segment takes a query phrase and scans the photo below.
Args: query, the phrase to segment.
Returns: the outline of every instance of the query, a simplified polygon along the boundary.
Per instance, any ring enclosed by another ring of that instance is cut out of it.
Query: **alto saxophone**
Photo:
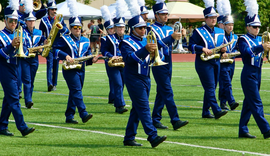
[[[123,61],[123,57],[121,56],[119,57],[117,58],[119,59],[116,59],[110,58],[108,62],[108,66],[111,67],[124,67],[125,65],[125,63]]]
[[[226,44],[224,44],[220,46],[213,49],[209,49],[211,50],[213,54],[208,56],[205,55],[205,53],[202,53],[200,56],[201,60],[203,61],[207,61],[211,59],[218,58],[220,58],[220,54],[216,53],[219,51],[223,48],[228,46],[229,45],[234,43],[235,39],[233,37],[232,41]]]
[[[60,22],[63,17],[63,15],[61,14],[57,14],[53,24],[52,28],[50,32],[50,34],[49,34],[47,39],[48,43],[42,46],[32,47],[34,48],[28,48],[29,54],[30,56],[35,57],[35,52],[39,50],[40,49],[44,48],[43,53],[42,51],[42,55],[43,57],[47,57],[50,51],[55,39],[57,34],[59,30],[63,29],[63,25]]]
[[[235,60],[231,58],[239,55],[241,55],[241,53],[239,52],[235,52],[233,53],[227,53],[228,57],[227,55],[227,58],[224,58],[220,59],[220,63],[228,63],[232,64],[234,61]]]

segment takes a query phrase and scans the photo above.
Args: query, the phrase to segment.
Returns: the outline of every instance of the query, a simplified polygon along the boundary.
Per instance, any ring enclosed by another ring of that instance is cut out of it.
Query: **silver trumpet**
[[[189,52],[185,50],[182,45],[182,36],[179,40],[175,40],[173,44],[173,53],[186,53]],[[181,17],[180,16],[179,21],[175,22],[174,27],[173,25],[174,31],[174,32],[178,32],[181,33],[182,27],[181,21]]]

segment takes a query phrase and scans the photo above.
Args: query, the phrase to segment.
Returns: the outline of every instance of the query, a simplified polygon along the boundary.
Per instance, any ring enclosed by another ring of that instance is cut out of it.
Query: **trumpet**
[[[241,53],[239,52],[235,52],[233,53],[227,53],[228,57],[227,55],[227,58],[224,58],[220,59],[220,63],[228,63],[232,64],[234,61],[235,60],[231,58],[239,55],[241,55]]]
[[[202,53],[200,56],[201,60],[203,61],[207,61],[211,59],[218,58],[220,58],[220,54],[216,53],[219,51],[224,47],[228,47],[227,46],[234,43],[235,39],[234,38],[231,40],[232,41],[226,44],[224,44],[220,46],[213,49],[211,49],[211,50],[213,54],[208,56],[205,55],[205,53]]]
[[[182,45],[182,36],[179,40],[175,40],[173,44],[173,52],[180,53],[186,53],[189,51],[184,50],[183,46]],[[173,25],[174,31],[174,32],[178,32],[181,33],[182,27],[181,21],[181,17],[180,16],[179,21],[175,22],[174,27]]]
[[[148,66],[159,66],[169,64],[167,63],[162,61],[160,57],[158,49],[156,49],[154,53],[154,54],[153,58],[151,55],[150,60],[153,60],[154,58],[154,62]],[[157,48],[158,47],[157,45],[157,41],[155,33],[152,31],[152,26],[151,29],[146,37],[147,39],[147,43],[152,43],[156,44]]]
[[[18,28],[14,31],[16,31],[16,37],[19,37],[20,41],[20,44],[18,49],[17,47],[17,51],[16,55],[13,56],[15,57],[20,57],[24,58],[27,57],[24,52],[23,49],[23,30],[21,25],[19,24]]]
[[[42,4],[41,0],[34,0],[33,3],[33,10],[36,11],[40,10],[42,6]]]
[[[267,31],[265,31],[262,35],[262,44],[266,43],[270,41],[270,38],[269,27],[267,27]],[[267,51],[264,51],[264,53],[263,57],[266,57],[267,59],[268,60],[263,63],[270,63],[270,50]]]

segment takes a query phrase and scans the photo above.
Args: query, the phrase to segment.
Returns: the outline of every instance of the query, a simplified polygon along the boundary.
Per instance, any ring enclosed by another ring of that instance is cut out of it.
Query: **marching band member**
[[[126,36],[125,34],[124,36],[125,26],[125,19],[126,18],[122,17],[125,11],[124,8],[126,7],[125,5],[125,1],[123,0],[118,0],[116,9],[117,13],[116,14],[117,16],[113,19],[114,25],[115,34],[106,36],[106,46],[104,49],[105,53],[104,56],[108,56],[109,58],[118,60],[121,55],[121,53],[119,49],[119,45],[121,42]],[[128,109],[124,107],[125,103],[123,95],[124,82],[123,77],[123,67],[119,66],[114,66],[116,67],[109,67],[108,70],[112,80],[114,88],[114,93],[115,97],[114,98],[114,102],[115,112],[121,114],[128,111]]]
[[[0,33],[0,64],[1,68],[0,73],[0,79],[1,83],[4,93],[4,97],[2,105],[2,109],[0,119],[0,135],[13,136],[14,134],[8,131],[8,125],[9,121],[8,120],[11,113],[13,114],[17,128],[21,133],[23,137],[33,132],[36,128],[29,128],[26,124],[22,113],[20,108],[19,97],[18,85],[17,80],[18,79],[17,70],[18,66],[17,61],[17,57],[14,56],[16,52],[16,48],[18,48],[21,43],[19,37],[15,37],[15,29],[17,25],[18,17],[17,9],[19,4],[18,0],[11,0],[8,7],[6,7],[4,11],[5,19],[4,21],[6,26]]]
[[[204,0],[205,4],[205,8],[203,12],[204,13],[206,25],[203,26],[194,30],[190,40],[189,46],[189,50],[196,53],[195,64],[195,68],[197,72],[205,92],[204,91],[203,107],[202,114],[202,118],[213,118],[217,119],[224,115],[229,111],[226,110],[222,111],[217,102],[215,94],[215,90],[219,79],[220,59],[211,59],[207,61],[203,61],[200,57],[203,52],[207,55],[212,55],[211,49],[221,46],[224,42],[224,30],[219,28],[215,27],[217,19],[217,14],[214,7],[214,0]],[[226,46],[220,50],[223,54],[226,50]],[[209,109],[211,106],[214,116],[210,113]]]
[[[138,5],[139,3],[141,13],[140,14],[144,20],[147,26],[146,32],[146,36],[148,33],[147,29],[150,30],[150,23],[148,21],[148,16],[149,12],[146,7],[145,4],[145,0],[138,0]]]
[[[71,35],[63,35],[54,46],[54,53],[58,56],[60,60],[65,60],[72,63],[74,62],[73,58],[79,58],[84,56],[91,55],[90,42],[88,38],[81,36],[81,32],[82,24],[81,19],[82,18],[78,17],[77,11],[76,0],[68,0],[67,4],[70,10],[72,16],[69,20],[70,29]],[[74,119],[75,112],[77,107],[78,111],[83,123],[85,123],[94,116],[86,111],[86,107],[83,101],[82,88],[83,88],[85,73],[85,63],[83,63],[81,69],[74,69],[66,70],[62,69],[63,76],[66,81],[67,85],[69,89],[69,97],[67,105],[67,109],[65,113],[66,119],[66,123],[78,124],[78,121]],[[90,65],[95,62],[96,62],[98,57],[93,58],[87,61]]]
[[[222,2],[225,0],[217,0],[217,10],[219,14],[219,16],[217,18],[218,27],[222,29],[224,29],[224,25],[222,19],[223,19],[225,14],[224,15],[223,4]]]
[[[129,120],[127,124],[125,137],[123,142],[125,146],[142,146],[142,144],[136,142],[135,137],[137,133],[137,128],[140,120],[143,126],[145,132],[148,136],[147,140],[150,142],[153,148],[157,146],[164,141],[168,137],[164,136],[161,137],[157,135],[157,131],[153,124],[151,120],[151,115],[148,98],[149,99],[150,86],[151,84],[149,75],[150,71],[149,65],[150,63],[149,53],[153,54],[157,47],[156,43],[148,43],[145,37],[146,25],[143,19],[140,15],[139,5],[130,1],[126,0],[129,5],[130,11],[133,16],[128,22],[130,30],[130,37],[123,40],[120,47],[123,58],[126,65],[124,69],[125,74],[124,77],[127,89],[130,97],[132,101],[132,108],[130,112]]]
[[[173,97],[173,91],[171,86],[172,66],[172,60],[171,56],[172,52],[172,44],[175,40],[179,40],[181,37],[181,33],[177,32],[173,32],[173,28],[170,27],[164,24],[168,21],[168,10],[163,0],[157,0],[157,4],[153,5],[153,9],[155,16],[156,21],[151,26],[157,37],[158,43],[160,50],[161,54],[160,55],[163,61],[168,63],[167,65],[157,66],[152,66],[153,75],[157,85],[157,91],[154,108],[152,113],[152,117],[153,123],[156,128],[167,129],[168,127],[163,125],[160,121],[162,118],[162,111],[165,105],[170,116],[171,122],[173,126],[174,130],[176,130],[189,123],[186,121],[180,121],[179,117],[175,103]]]
[[[46,56],[47,64],[47,84],[49,93],[51,91],[57,90],[56,89],[58,73],[59,60],[58,60],[54,57],[52,52],[51,51],[47,57]],[[41,20],[39,28],[42,31],[45,38],[48,38],[48,36],[52,28],[52,23],[53,25],[56,15],[56,13],[57,9],[55,1],[51,0],[49,0],[49,3],[47,4],[48,8],[48,15],[44,16]],[[63,29],[59,31],[56,38],[54,43],[56,42],[60,35],[60,33],[63,35],[67,33],[68,33],[68,29],[67,29],[63,19],[60,21],[63,26]]]
[[[114,36],[112,36],[114,33],[114,24],[111,18],[110,12],[107,6],[105,5],[100,8],[101,10],[102,15],[105,21],[104,24],[104,26],[106,30],[108,35],[112,37]],[[108,60],[105,60],[105,67],[106,71],[109,81],[109,90],[110,88],[108,99],[108,103],[113,105],[115,96],[114,93],[114,88],[112,78],[109,71]],[[107,55],[105,50],[107,45],[106,44],[106,36],[102,36],[100,42],[101,40],[101,45],[100,50],[103,56]]]
[[[268,121],[264,118],[263,105],[260,96],[259,92],[261,83],[261,70],[263,59],[263,54],[264,50],[269,52],[270,46],[269,42],[261,44],[261,37],[257,36],[260,30],[261,24],[258,13],[258,9],[259,7],[256,0],[245,0],[245,4],[247,8],[248,15],[245,18],[245,22],[248,33],[240,37],[238,41],[239,49],[241,53],[242,61],[244,65],[241,75],[241,83],[243,92],[245,97],[243,103],[239,125],[239,137],[250,138],[255,138],[257,137],[250,134],[247,125],[249,121],[251,114],[252,114],[259,128],[265,139],[270,138],[270,129]]]
[[[232,110],[236,109],[239,105],[240,104],[236,102],[232,93],[232,86],[231,82],[234,74],[235,64],[235,62],[231,63],[227,62],[222,63],[221,61],[220,67],[219,86],[219,95],[220,105],[221,109],[224,109],[229,110],[229,109],[226,104],[227,101],[229,105],[231,110]],[[234,21],[232,16],[229,14],[231,14],[231,10],[230,1],[228,0],[223,0],[223,4],[222,6],[224,15],[225,15],[222,20],[222,22],[224,26],[226,43],[229,43],[234,37],[234,43],[228,46],[227,47],[227,53],[224,53],[222,57],[220,58],[226,58],[227,54],[228,53],[232,53],[237,52],[237,42],[238,38],[237,35],[233,34],[232,33],[234,25]]]
[[[37,53],[35,57],[26,58],[22,58],[21,60],[22,74],[22,80],[24,87],[23,86],[24,92],[25,106],[30,109],[33,105],[32,94],[33,94],[34,82],[36,74],[39,64],[38,56]],[[41,30],[35,29],[35,24],[36,18],[33,11],[33,1],[31,0],[25,0],[25,11],[24,18],[26,25],[24,31],[26,35],[25,38],[24,46],[28,48],[36,47],[42,45],[44,40],[44,37],[42,36],[42,32]],[[42,52],[42,49],[40,49],[39,52]]]

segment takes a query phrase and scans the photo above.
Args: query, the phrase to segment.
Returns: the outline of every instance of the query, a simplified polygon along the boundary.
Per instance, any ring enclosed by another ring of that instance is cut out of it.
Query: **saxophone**
[[[228,57],[227,55],[227,58],[224,58],[220,59],[220,63],[228,63],[232,64],[234,61],[235,60],[231,58],[239,55],[241,55],[241,53],[239,52],[235,52],[233,53],[227,53]]]
[[[125,63],[123,61],[123,57],[121,56],[119,57],[118,58],[118,59],[109,58],[108,65],[110,67],[124,67],[125,65]]]
[[[262,44],[265,43],[269,42],[270,40],[269,26],[268,28],[267,26],[267,31],[265,31],[262,35]],[[267,59],[268,60],[263,63],[270,63],[270,51],[264,51],[264,53],[263,57],[266,57]]]
[[[30,58],[31,57],[35,57],[36,54],[34,53],[40,49],[44,48],[43,53],[42,51],[42,56],[45,57],[47,57],[50,51],[57,34],[59,30],[63,29],[63,25],[60,22],[63,17],[63,15],[61,14],[57,14],[53,24],[52,28],[50,32],[50,34],[49,34],[47,39],[48,43],[42,46],[32,47],[34,48],[28,48]]]
[[[227,45],[234,44],[232,43],[236,40],[234,38],[231,40],[232,41],[226,44],[224,44],[220,46],[213,49],[211,49],[211,50],[213,54],[208,56],[205,55],[205,53],[202,53],[200,56],[201,60],[203,61],[207,61],[211,59],[218,58],[220,58],[220,54],[216,53],[219,51],[223,48],[229,46]]]

